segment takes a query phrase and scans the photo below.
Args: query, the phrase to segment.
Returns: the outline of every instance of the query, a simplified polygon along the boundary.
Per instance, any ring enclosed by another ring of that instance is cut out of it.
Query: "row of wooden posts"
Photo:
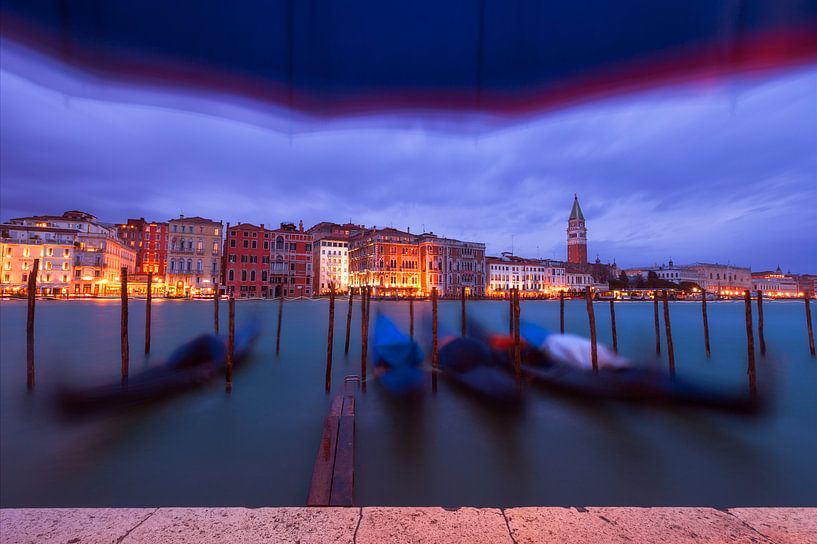
[[[27,387],[32,390],[35,386],[34,331],[36,280],[40,260],[35,258],[28,280],[27,345]],[[128,382],[129,360],[127,268],[123,267],[120,275],[121,311],[121,377],[123,385]],[[519,289],[513,289],[509,295],[509,332],[513,339],[513,354],[516,378],[521,378],[520,302]],[[361,296],[361,383],[365,391],[367,366],[371,294],[370,288],[363,288]],[[751,293],[747,290],[744,295],[749,383],[751,392],[756,392],[755,353]],[[231,391],[235,344],[235,296],[230,292],[228,307],[228,341],[226,375],[226,391]],[[334,338],[334,317],[335,295],[334,285],[330,285],[325,388],[330,391]],[[433,287],[431,294],[432,316],[432,389],[436,391],[438,363],[438,291]],[[661,293],[669,369],[671,375],[675,376],[675,362],[667,290]],[[591,289],[586,289],[587,310],[590,328],[592,370],[598,371],[598,355],[594,308]],[[152,273],[148,273],[145,321],[145,354],[150,354],[151,336]],[[761,356],[765,356],[766,350],[763,313],[763,292],[757,291],[758,337]],[[656,354],[660,356],[661,348],[658,292],[653,296]],[[815,346],[809,298],[805,297],[805,308],[810,354],[815,357]],[[706,298],[704,291],[701,304],[706,355],[711,355]],[[284,298],[282,289],[279,297],[276,339],[276,357],[280,352],[280,348]],[[350,292],[348,302],[344,354],[349,354],[353,296]],[[610,308],[613,350],[618,353],[615,307],[615,301],[610,299]],[[214,285],[214,333],[219,334],[219,284]],[[461,333],[464,337],[467,331],[466,314],[466,289],[461,289]],[[565,334],[565,305],[564,292],[560,292],[560,333]],[[414,300],[409,298],[409,337],[414,338]]]

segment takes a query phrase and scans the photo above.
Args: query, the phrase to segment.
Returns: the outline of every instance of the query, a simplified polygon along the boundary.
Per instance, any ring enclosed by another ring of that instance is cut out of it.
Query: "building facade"
[[[580,207],[577,195],[574,194],[574,201],[568,221],[567,236],[567,262],[575,264],[583,264],[587,263],[587,230],[584,216]]]
[[[224,270],[221,282],[225,287],[226,293],[231,293],[238,298],[271,297],[273,292],[270,280],[272,231],[265,228],[263,223],[259,226],[248,224],[239,224],[232,226],[228,223],[224,243]]]
[[[514,256],[509,253],[503,253],[501,257],[488,257],[486,260],[488,272],[488,279],[486,289],[488,296],[505,296],[511,289],[518,289],[523,296],[546,296],[568,288],[568,277],[563,263],[548,260],[536,259],[530,259]]]
[[[420,251],[421,293],[430,293],[435,286],[441,296],[453,297],[460,296],[463,288],[468,296],[485,296],[485,245],[477,242],[467,242],[438,236],[433,233],[424,233],[416,237],[415,243],[419,245]]]
[[[767,295],[773,297],[779,297],[792,298],[801,296],[797,278],[783,273],[779,266],[775,271],[765,271],[752,273],[752,289],[762,291]]]
[[[137,219],[128,219],[125,224],[119,225],[118,230],[119,237],[125,244],[136,252],[136,257],[134,274],[142,274],[153,273],[155,278],[163,278],[166,273],[168,238],[168,222],[149,222],[142,218]]]
[[[12,219],[9,224],[74,230],[77,234],[73,265],[72,290],[74,295],[93,296],[105,296],[118,294],[121,270],[124,266],[130,275],[135,269],[136,252],[119,239],[116,226],[101,222],[94,216],[85,212],[73,210],[65,212],[62,216],[35,216]]]
[[[420,249],[413,234],[391,228],[373,228],[352,238],[349,244],[349,283],[353,290],[359,290],[364,287],[372,287],[372,293],[376,296],[418,296],[421,292],[420,269]]]
[[[279,296],[283,290],[284,297],[313,297],[313,238],[311,234],[304,232],[302,220],[297,229],[293,223],[281,223],[280,228],[273,231],[274,241],[271,248],[271,276],[273,296]]]
[[[743,267],[731,265],[725,265],[714,263],[697,263],[689,265],[683,267],[694,272],[697,278],[696,283],[708,292],[723,295],[739,295],[748,289],[752,289],[752,279],[751,270],[747,267]]]
[[[33,259],[40,259],[37,278],[37,294],[60,296],[69,294],[71,290],[72,272],[77,231],[72,229],[18,225],[0,225],[0,254],[2,261],[0,276],[0,293],[5,294],[14,294],[27,290],[29,275],[33,269]]]
[[[313,294],[328,294],[330,282],[337,292],[345,292],[349,287],[349,258],[348,251],[350,238],[358,235],[367,230],[363,226],[350,223],[340,224],[329,222],[320,222],[306,231],[313,236]]]
[[[166,283],[168,295],[177,297],[212,294],[221,273],[221,259],[223,228],[223,223],[204,218],[179,216],[179,218],[168,221]]]

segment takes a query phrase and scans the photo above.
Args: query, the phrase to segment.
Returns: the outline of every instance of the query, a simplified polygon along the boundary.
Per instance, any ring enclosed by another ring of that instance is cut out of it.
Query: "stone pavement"
[[[434,507],[412,508],[406,507],[324,508],[148,508],[120,509],[0,509],[0,543],[5,544],[30,543],[54,544],[123,543],[157,543],[178,544],[216,542],[232,543],[289,542],[304,544],[322,543],[472,543],[476,544],[587,543],[778,543],[817,543],[817,508],[738,508],[723,510],[708,508],[652,508],[606,507],[571,508],[549,507],[447,509]]]

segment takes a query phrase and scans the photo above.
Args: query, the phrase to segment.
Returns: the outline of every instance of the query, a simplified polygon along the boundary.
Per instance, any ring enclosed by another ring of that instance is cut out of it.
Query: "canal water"
[[[429,392],[414,403],[394,400],[373,381],[359,397],[356,436],[356,504],[365,505],[515,506],[520,505],[710,505],[714,506],[817,505],[817,360],[809,356],[803,301],[765,303],[767,358],[758,357],[758,383],[770,406],[762,416],[743,417],[696,410],[570,400],[539,390],[527,390],[525,409],[517,413],[500,412],[460,393],[443,379],[435,396]],[[37,304],[36,343],[37,389],[29,394],[25,387],[25,302],[0,301],[0,503],[1,507],[268,506],[305,504],[312,468],[330,398],[324,392],[327,300],[286,302],[280,356],[275,356],[276,301],[238,301],[237,324],[259,318],[265,331],[251,360],[235,374],[232,395],[225,395],[222,382],[131,414],[104,415],[82,422],[60,420],[53,405],[54,391],[62,383],[92,384],[119,380],[119,304],[115,301],[42,301]],[[677,373],[681,377],[727,388],[747,389],[744,308],[742,302],[714,302],[708,305],[712,344],[712,359],[705,358],[699,303],[671,302]],[[176,346],[212,328],[212,302],[154,300],[152,357],[142,361],[144,301],[134,299],[130,304],[131,374],[158,363]],[[616,305],[620,351],[624,354],[666,369],[666,349],[655,359],[652,303],[626,302]],[[332,394],[341,389],[344,376],[360,371],[360,317],[355,304],[350,355],[343,354],[347,302],[337,301]],[[506,302],[469,302],[469,314],[494,330],[508,331]],[[559,330],[558,302],[522,301],[522,318]],[[568,301],[566,312],[567,331],[588,335],[585,302]],[[371,310],[393,316],[408,330],[408,305],[404,302],[374,302]],[[610,344],[609,304],[595,303],[599,340]],[[441,320],[452,330],[458,330],[459,302],[441,302]],[[417,316],[429,310],[429,302],[416,303]]]

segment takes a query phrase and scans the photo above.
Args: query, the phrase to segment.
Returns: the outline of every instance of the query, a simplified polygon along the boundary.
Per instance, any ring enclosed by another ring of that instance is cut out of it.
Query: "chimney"
[[[264,224],[260,224],[260,228],[263,232],[264,228]]]
[[[304,232],[303,222],[301,219],[299,222],[299,232]]]
[[[411,226],[407,227],[407,233],[410,233],[410,227]]]

